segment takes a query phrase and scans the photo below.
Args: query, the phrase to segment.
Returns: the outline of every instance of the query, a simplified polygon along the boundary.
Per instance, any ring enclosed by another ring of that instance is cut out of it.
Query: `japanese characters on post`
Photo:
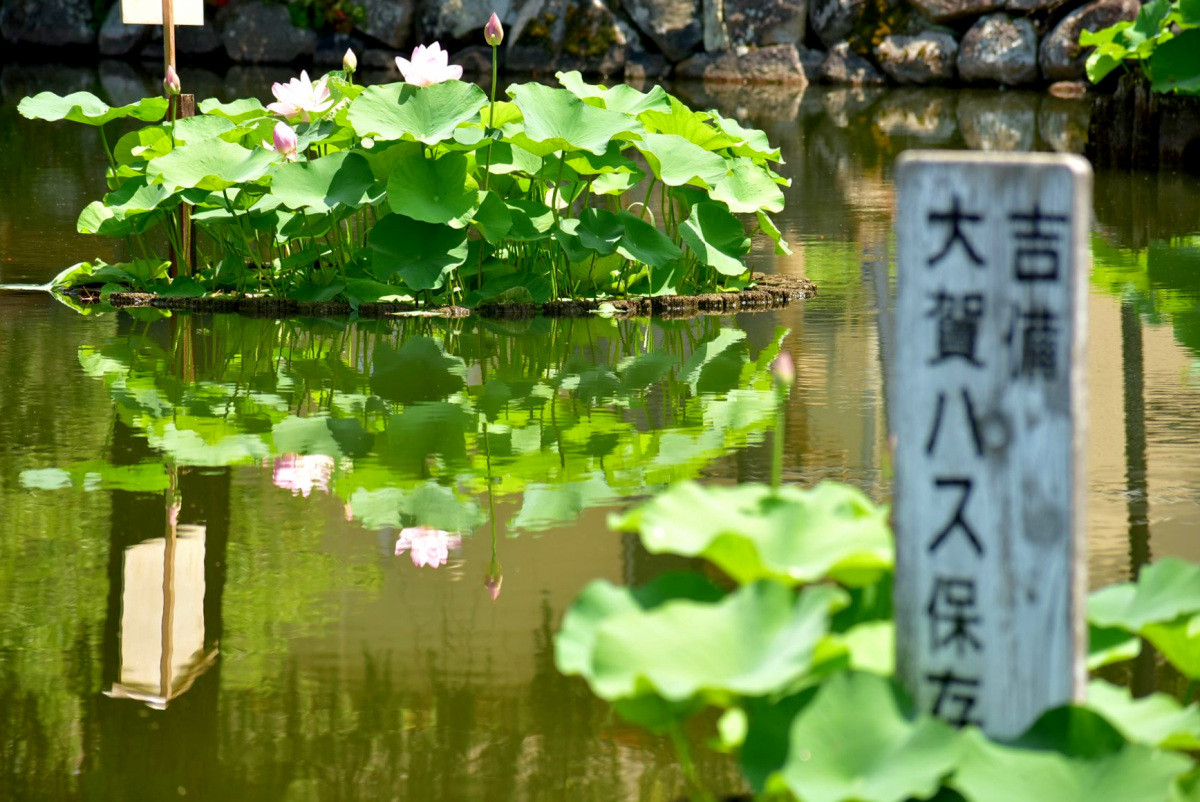
[[[902,155],[897,167],[898,289],[890,417],[896,437],[895,474],[897,672],[920,707],[956,725],[977,724],[994,737],[1018,736],[1046,709],[1079,699],[1084,687],[1084,522],[1083,486],[1085,302],[1092,173],[1086,161],[1075,156],[920,153]]]

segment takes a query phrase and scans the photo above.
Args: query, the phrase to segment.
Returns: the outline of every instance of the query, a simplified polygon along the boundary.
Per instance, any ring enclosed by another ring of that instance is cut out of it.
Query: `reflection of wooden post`
[[[1136,580],[1142,568],[1151,558],[1149,523],[1148,473],[1145,422],[1144,367],[1141,323],[1137,310],[1131,302],[1124,302],[1121,307],[1121,331],[1123,366],[1127,517],[1131,579]],[[1141,651],[1132,666],[1131,691],[1136,698],[1144,697],[1157,690],[1156,649],[1143,639]]]

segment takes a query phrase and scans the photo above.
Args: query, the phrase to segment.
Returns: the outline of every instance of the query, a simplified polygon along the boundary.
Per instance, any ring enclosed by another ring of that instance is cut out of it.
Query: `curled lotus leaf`
[[[680,236],[702,263],[712,267],[723,275],[736,276],[744,274],[747,269],[741,258],[750,251],[750,239],[746,236],[741,222],[722,204],[715,202],[700,202],[693,206],[688,218],[679,227]]]
[[[887,520],[888,508],[875,505],[859,490],[827,481],[809,489],[787,486],[778,488],[749,484],[730,487],[706,486],[684,481],[611,521],[617,530],[638,532],[646,549],[652,553],[669,553],[708,559],[740,583],[769,579],[795,585],[833,579],[851,587],[873,584],[894,565],[893,544]]]
[[[636,115],[644,111],[653,110],[670,111],[670,98],[661,86],[653,86],[649,92],[642,92],[626,84],[618,84],[610,88],[586,83],[579,71],[557,72],[556,77],[563,87],[582,100],[598,100],[605,109],[632,115]]]
[[[81,91],[62,96],[49,92],[42,92],[34,96],[23,98],[18,105],[18,111],[26,118],[50,121],[67,120],[91,126],[101,126],[115,119],[132,118],[152,123],[164,118],[169,102],[162,97],[148,97],[131,104],[112,108],[91,93]]]
[[[657,177],[667,186],[680,186],[691,184],[706,189],[715,187],[725,178],[728,168],[724,158],[695,144],[680,135],[647,133],[636,146],[643,154]]]
[[[732,212],[752,214],[762,211],[776,213],[784,209],[784,196],[779,186],[772,179],[765,169],[748,158],[740,157],[734,159],[728,172],[717,181],[711,193],[712,199],[724,202]]]

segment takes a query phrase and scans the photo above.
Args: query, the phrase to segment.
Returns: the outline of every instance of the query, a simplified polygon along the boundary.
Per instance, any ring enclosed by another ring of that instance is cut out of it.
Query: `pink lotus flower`
[[[464,71],[461,66],[448,64],[448,52],[441,49],[439,43],[435,42],[427,48],[419,44],[413,52],[411,61],[398,56],[395,61],[406,83],[418,86],[425,86],[450,80],[460,80]]]
[[[300,77],[291,79],[287,84],[275,83],[272,87],[272,92],[278,101],[268,105],[267,109],[286,118],[291,119],[299,115],[305,123],[310,121],[310,114],[322,114],[334,104],[327,86],[327,80],[324,76],[317,82],[310,81],[306,71],[302,71]]]
[[[461,549],[462,537],[427,526],[404,528],[400,533],[394,550],[397,556],[408,550],[413,563],[418,567],[429,566],[435,568],[448,563],[449,549]]]
[[[290,161],[295,161],[297,157],[298,141],[295,131],[286,123],[280,120],[275,126],[273,132],[273,143],[262,142],[263,147],[274,150],[285,157]]]
[[[324,455],[308,455],[286,454],[274,461],[273,483],[278,488],[291,490],[293,496],[300,495],[307,498],[314,488],[327,493],[335,463],[331,457]]]

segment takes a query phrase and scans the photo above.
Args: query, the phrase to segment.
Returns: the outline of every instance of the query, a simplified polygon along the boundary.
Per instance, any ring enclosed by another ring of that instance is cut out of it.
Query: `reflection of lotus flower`
[[[462,79],[463,69],[460,65],[448,65],[448,52],[442,50],[439,43],[435,42],[427,48],[420,44],[414,49],[411,61],[399,57],[395,58],[397,65],[406,82],[418,86],[425,86],[450,80]]]
[[[300,77],[291,79],[287,84],[275,83],[272,87],[272,92],[278,101],[267,105],[268,110],[290,119],[300,114],[304,122],[310,121],[310,114],[322,114],[334,104],[327,86],[327,81],[324,77],[316,82],[310,81],[306,71],[302,71]]]
[[[276,125],[273,131],[273,144],[264,141],[262,146],[274,150],[284,156],[290,161],[295,161],[297,157],[298,140],[295,132],[287,123],[280,121]]]
[[[402,529],[396,543],[395,552],[397,556],[408,550],[413,563],[418,567],[428,566],[436,568],[448,562],[449,550],[461,548],[462,538],[444,531],[425,526],[420,526]]]
[[[334,466],[334,459],[325,455],[308,455],[286,454],[275,460],[273,482],[276,487],[291,490],[293,495],[303,495],[306,499],[314,488],[327,493]]]
[[[790,387],[795,380],[795,371],[794,362],[789,352],[782,350],[772,363],[771,368],[777,383],[782,386],[786,387]]]
[[[485,576],[484,584],[491,595],[492,600],[495,602],[500,594],[503,581],[503,577],[502,568],[498,561],[493,558],[489,565],[488,571]]]

